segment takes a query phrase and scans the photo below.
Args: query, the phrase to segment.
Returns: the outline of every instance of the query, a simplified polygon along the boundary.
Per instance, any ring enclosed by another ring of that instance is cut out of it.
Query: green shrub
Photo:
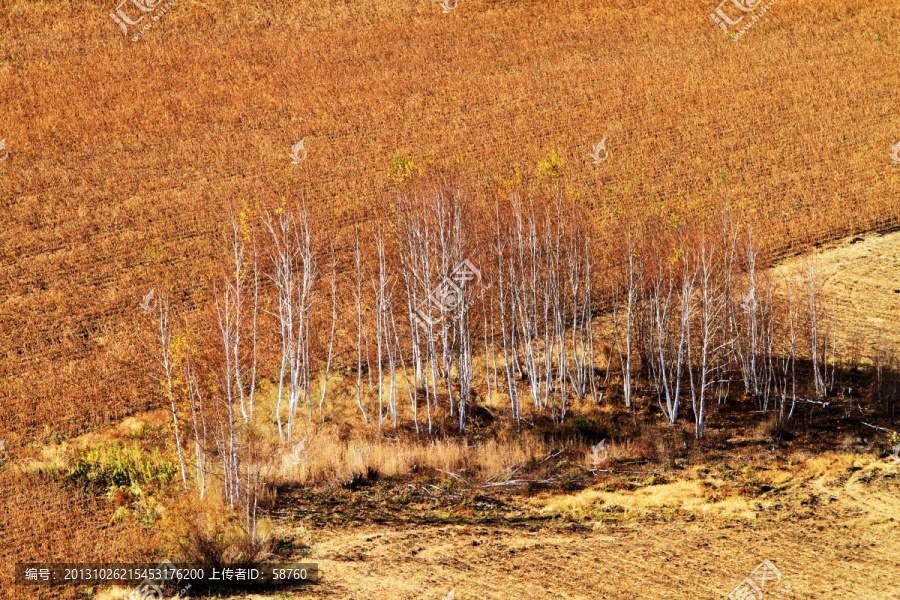
[[[178,469],[175,463],[163,458],[157,448],[148,453],[135,443],[127,445],[118,443],[103,445],[88,449],[74,459],[67,473],[67,480],[78,487],[93,487],[105,489],[139,485],[164,486],[174,479]]]
[[[572,419],[571,424],[572,430],[583,442],[593,444],[607,437],[608,434],[606,428],[600,420],[594,419],[588,419],[579,416]]]
[[[591,422],[586,419],[582,417],[575,417],[572,421],[572,428],[574,432],[584,437],[590,436],[593,428]]]

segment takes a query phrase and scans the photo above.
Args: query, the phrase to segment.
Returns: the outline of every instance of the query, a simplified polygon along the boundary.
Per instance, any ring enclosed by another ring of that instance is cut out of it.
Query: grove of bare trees
[[[619,402],[631,409],[640,397],[652,399],[670,425],[690,415],[697,438],[704,436],[710,402],[722,404],[739,392],[753,398],[761,412],[774,411],[781,425],[791,420],[797,401],[818,402],[833,391],[836,320],[823,312],[812,261],[803,281],[774,282],[766,273],[765,250],[756,246],[753,234],[725,204],[716,212],[689,216],[622,203],[600,219],[563,191],[516,190],[484,201],[446,179],[436,178],[401,191],[367,221],[356,224],[344,242],[302,202],[283,201],[276,206],[231,206],[223,240],[227,252],[212,278],[209,317],[178,320],[165,290],[155,309],[156,342],[146,344],[159,362],[158,374],[170,410],[183,485],[205,495],[210,477],[218,477],[225,502],[245,514],[248,531],[254,528],[261,474],[256,454],[264,421],[274,424],[280,444],[297,444],[297,420],[351,419],[383,429],[410,426],[417,435],[434,436],[439,417],[464,434],[473,407],[484,402],[506,407],[514,424],[538,415],[563,423],[572,412],[572,401]],[[810,364],[811,379],[799,379],[798,359]],[[257,401],[263,392],[274,408],[261,412]],[[342,388],[328,383],[336,372],[344,373]],[[356,416],[342,410],[355,404]],[[832,379],[827,377],[831,349]]]

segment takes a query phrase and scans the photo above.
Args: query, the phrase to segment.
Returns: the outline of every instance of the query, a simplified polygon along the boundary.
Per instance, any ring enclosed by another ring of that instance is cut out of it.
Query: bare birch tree
[[[335,335],[338,314],[337,311],[337,262],[334,253],[334,249],[332,246],[331,257],[332,268],[331,271],[331,326],[328,352],[319,404],[320,418],[324,425],[324,413],[323,409],[328,387],[328,383],[332,361]]]
[[[809,305],[810,348],[814,388],[817,397],[823,397],[826,393],[826,388],[819,361],[819,354],[818,339],[819,329],[818,325],[817,304],[816,274],[815,269],[814,260],[811,256],[808,263]]]
[[[162,369],[163,377],[151,376],[163,385],[170,408],[173,423],[174,435],[184,489],[187,490],[187,473],[181,439],[180,428],[176,403],[173,376],[175,366],[172,354],[172,333],[169,318],[169,301],[167,292],[161,291],[157,303],[157,320],[160,349],[157,359]]]
[[[362,285],[363,278],[361,264],[361,256],[359,242],[359,235],[358,228],[355,226],[355,251],[354,255],[356,271],[356,288],[355,286],[358,323],[357,356],[357,401],[359,409],[365,422],[368,424],[369,420],[362,402],[362,363],[363,337]]]

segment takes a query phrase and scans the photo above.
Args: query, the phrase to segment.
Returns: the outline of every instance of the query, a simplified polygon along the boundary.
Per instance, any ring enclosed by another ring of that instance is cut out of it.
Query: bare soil
[[[313,543],[296,557],[319,565],[322,583],[278,598],[404,599],[443,598],[453,589],[456,599],[496,598],[723,599],[766,558],[776,565],[783,577],[776,587],[770,584],[765,597],[797,598],[881,600],[897,597],[896,574],[900,568],[900,477],[891,457],[832,462],[813,459],[820,472],[795,473],[788,482],[761,493],[745,494],[735,500],[748,503],[751,513],[730,514],[710,499],[708,512],[673,488],[660,490],[659,496],[670,500],[625,508],[604,501],[604,489],[617,486],[615,477],[598,473],[576,497],[594,497],[580,509],[547,511],[561,496],[551,490],[534,494],[434,487],[413,483],[334,493],[330,498],[294,492],[283,498],[276,516],[282,533],[303,531]],[[639,494],[647,488],[640,486],[620,497]]]
[[[838,322],[838,352],[847,357],[872,362],[878,349],[900,349],[900,248],[900,231],[881,235],[874,233],[848,237],[821,249],[815,256],[816,278],[828,299],[820,308],[829,320],[833,310]],[[776,277],[797,277],[801,286],[805,284],[808,255],[789,258],[773,270]]]

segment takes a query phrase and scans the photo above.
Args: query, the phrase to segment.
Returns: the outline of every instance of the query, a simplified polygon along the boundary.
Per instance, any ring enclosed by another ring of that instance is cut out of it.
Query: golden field
[[[725,43],[702,2],[679,6],[650,2],[603,8],[589,3],[466,3],[446,16],[433,3],[215,5],[187,2],[174,8],[136,45],[125,40],[101,3],[76,11],[66,4],[8,3],[4,10],[0,85],[6,105],[0,123],[9,153],[0,173],[3,201],[3,398],[29,411],[8,411],[3,424],[13,440],[51,428],[71,431],[147,405],[130,362],[134,355],[131,319],[147,289],[176,271],[180,281],[196,282],[227,199],[277,200],[288,190],[323,211],[323,222],[340,229],[364,217],[373,200],[388,193],[390,156],[462,160],[471,180],[490,186],[492,176],[509,179],[514,168],[532,171],[555,150],[566,162],[565,177],[588,205],[601,203],[605,189],[628,180],[627,169],[645,171],[646,190],[669,204],[730,200],[748,214],[770,246],[783,247],[891,225],[898,219],[900,175],[887,156],[900,127],[897,111],[896,6],[890,3],[807,3],[772,10],[737,43]],[[590,164],[589,149],[606,136],[611,158],[598,168]],[[288,159],[289,148],[303,137],[310,155],[299,167]]]

